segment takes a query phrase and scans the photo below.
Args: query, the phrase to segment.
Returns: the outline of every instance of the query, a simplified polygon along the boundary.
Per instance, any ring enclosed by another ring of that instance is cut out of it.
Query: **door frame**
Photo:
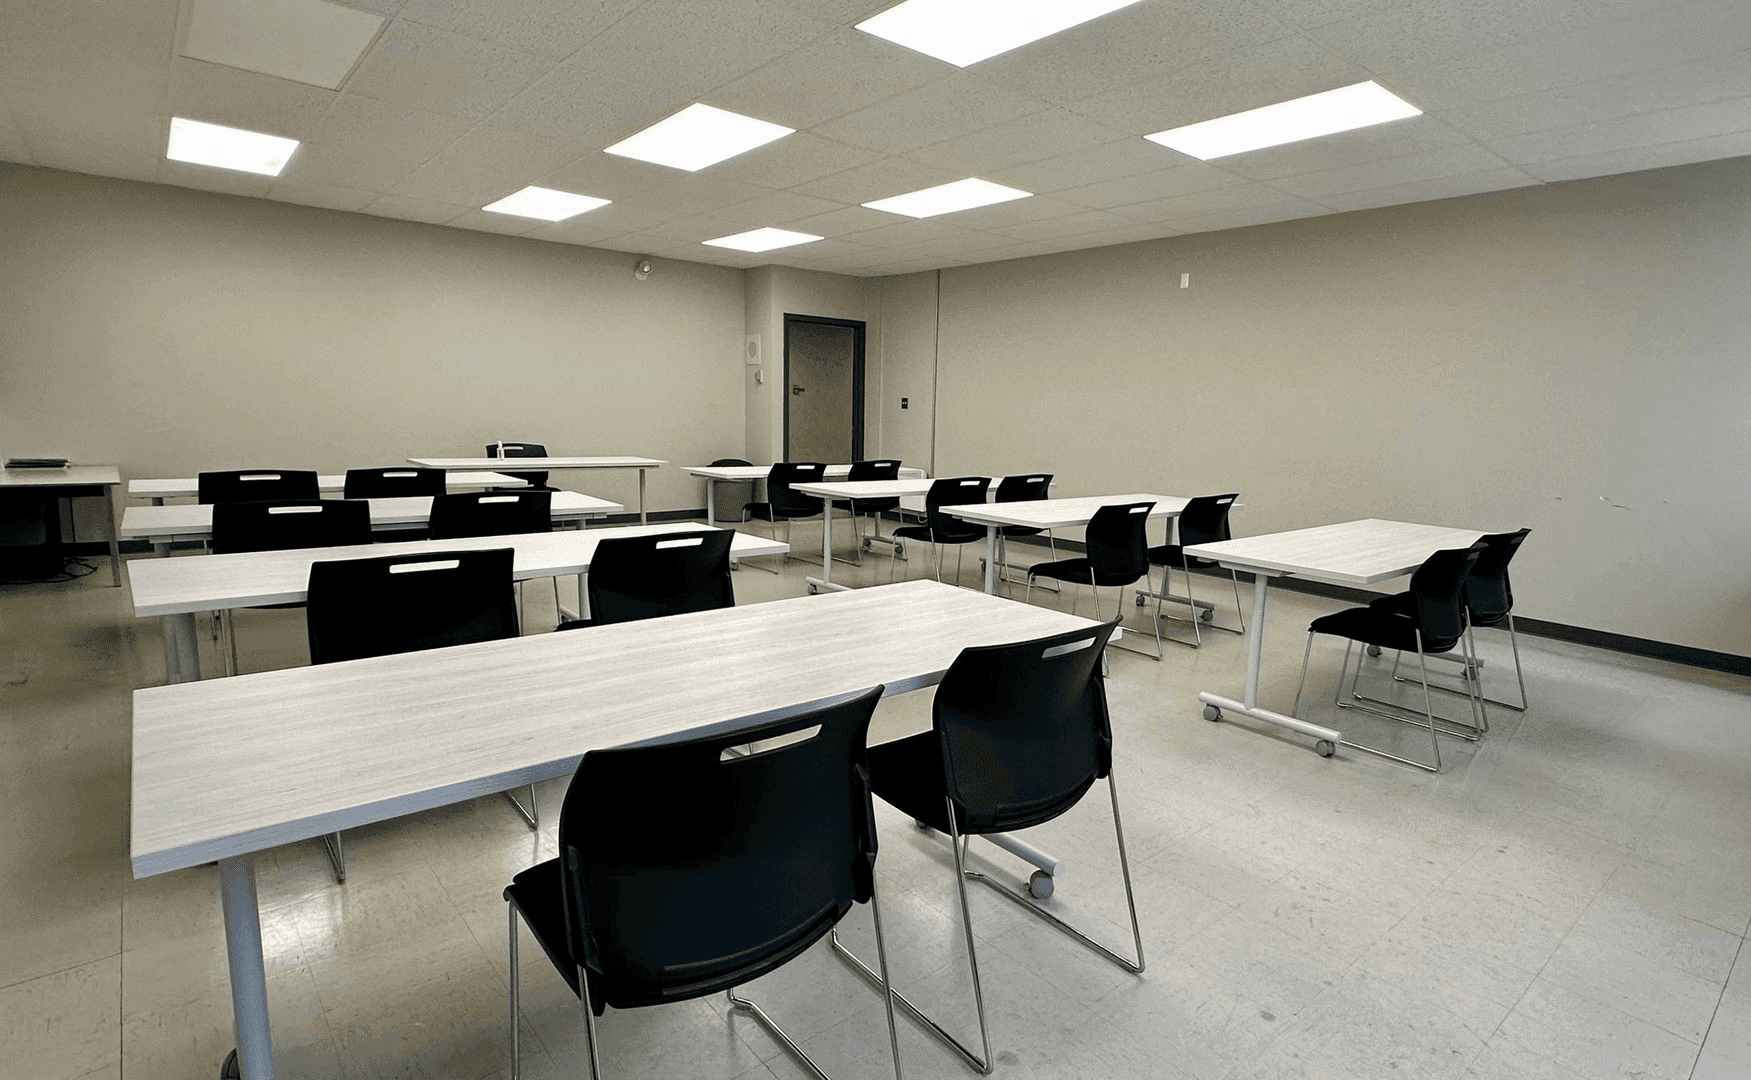
[[[792,314],[787,312],[784,316],[783,367],[782,393],[784,398],[782,446],[783,460],[792,460],[790,446],[791,422],[789,406],[792,398],[790,364],[791,329],[794,324],[806,324],[845,327],[853,329],[852,351],[851,461],[863,459],[865,415],[865,357],[866,321]]]

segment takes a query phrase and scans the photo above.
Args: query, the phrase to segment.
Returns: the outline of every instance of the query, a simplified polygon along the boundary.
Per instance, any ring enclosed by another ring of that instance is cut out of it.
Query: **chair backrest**
[[[1104,586],[1128,585],[1149,573],[1147,526],[1153,501],[1103,506],[1096,510],[1085,528],[1085,552],[1096,584]]]
[[[552,492],[545,490],[502,491],[451,493],[433,496],[430,527],[433,539],[444,539],[546,532],[552,530],[551,507]]]
[[[710,462],[710,466],[714,467],[737,466],[750,466],[752,463],[746,460],[737,458],[720,458]]]
[[[948,796],[954,801],[963,831],[982,833],[1024,828],[1055,818],[1077,802],[1094,780],[1106,776],[1111,766],[1111,736],[1100,658],[1118,621],[1018,643],[964,649],[949,668],[935,694],[933,724],[941,745]]]
[[[1178,544],[1186,546],[1223,541],[1232,538],[1229,522],[1229,512],[1238,498],[1238,493],[1222,494],[1196,497],[1189,500],[1177,519]]]
[[[846,480],[855,482],[868,481],[891,480],[898,479],[898,472],[902,464],[899,459],[870,459],[851,463]]]
[[[200,472],[197,478],[197,501],[202,504],[215,504],[229,502],[275,500],[315,500],[321,498],[317,472],[310,470],[288,470],[258,469],[246,470]]]
[[[704,996],[771,972],[824,936],[850,907],[873,896],[876,837],[865,747],[868,723],[883,688],[878,686],[836,704],[734,731],[654,745],[587,752],[564,799],[559,825],[562,891],[570,955],[583,957],[590,971],[591,1006],[599,1015],[606,1004],[625,1008]],[[733,748],[811,730],[802,740],[741,756]]]
[[[310,499],[214,503],[212,510],[212,549],[215,554],[370,544],[372,537],[369,503],[360,501]]]
[[[1023,474],[1007,475],[998,482],[993,498],[998,503],[1008,502],[1044,500],[1049,497],[1049,489],[1053,479],[1053,474]]]
[[[549,456],[543,444],[528,442],[502,440],[485,446],[486,456],[490,458],[540,457]],[[539,472],[505,472],[505,475],[524,480],[533,487],[542,487],[546,485],[549,474],[545,471]]]
[[[991,478],[976,476],[962,476],[934,479],[925,495],[926,525],[932,532],[947,535],[976,532],[983,536],[985,526],[973,525],[941,512],[940,507],[947,506],[986,502]]]
[[[1465,597],[1472,624],[1488,626],[1500,623],[1513,609],[1513,598],[1508,573],[1509,563],[1529,533],[1529,527],[1515,532],[1485,535],[1479,539],[1486,546],[1466,578]]]
[[[519,634],[513,581],[513,548],[466,551],[449,551],[313,563],[311,568],[306,606],[309,649],[313,663],[324,663],[514,637]]]
[[[358,499],[382,497],[429,496],[444,494],[447,489],[445,470],[432,468],[402,466],[383,468],[347,469],[342,496],[347,499]]]
[[[591,623],[608,624],[735,606],[729,550],[735,534],[728,529],[610,538],[599,542],[591,559],[586,585]]]
[[[1467,576],[1486,547],[1481,539],[1468,548],[1440,550],[1432,554],[1412,575],[1409,590],[1413,599],[1413,619],[1421,635],[1423,651],[1428,652],[1445,651],[1452,648],[1464,633],[1466,616],[1462,599]]]
[[[775,519],[809,517],[822,512],[822,500],[817,497],[798,494],[791,489],[791,485],[797,483],[820,483],[824,478],[825,463],[792,461],[774,463],[769,471],[766,483],[767,502]]]

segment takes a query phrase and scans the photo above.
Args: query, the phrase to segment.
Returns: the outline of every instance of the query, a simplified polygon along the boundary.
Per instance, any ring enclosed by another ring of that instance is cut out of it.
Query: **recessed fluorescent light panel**
[[[819,241],[822,236],[769,227],[704,241],[705,245],[757,253]]]
[[[607,148],[604,152],[688,171],[696,171],[791,134],[796,130],[695,102],[683,110]]]
[[[1205,161],[1267,147],[1286,144],[1419,115],[1423,111],[1370,81],[1148,135],[1146,139]]]
[[[166,154],[170,160],[276,177],[299,145],[299,140],[280,137],[173,116]]]
[[[528,186],[513,194],[484,207],[484,211],[554,222],[562,221],[609,204],[608,200],[535,186]]]
[[[1137,3],[1141,0],[906,0],[856,25],[857,29],[962,68]]]
[[[868,208],[918,218],[926,218],[968,209],[1030,197],[1032,193],[974,178],[970,178],[862,204]]]

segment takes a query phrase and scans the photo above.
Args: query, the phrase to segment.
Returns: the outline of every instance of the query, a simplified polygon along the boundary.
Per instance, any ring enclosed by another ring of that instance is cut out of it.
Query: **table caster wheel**
[[[1146,604],[1145,595],[1142,591],[1137,591],[1135,594],[1135,606],[1142,607]]]
[[[1366,650],[1368,655],[1371,657],[1379,657],[1382,653],[1381,647],[1377,645],[1369,645]]]
[[[236,1049],[233,1049],[223,1061],[219,1075],[221,1080],[241,1080],[241,1073]]]
[[[1211,609],[1200,609],[1198,617],[1204,623],[1209,624],[1213,622],[1213,608]]]
[[[913,824],[918,830],[926,832],[932,831],[932,826],[923,821],[915,818]]]
[[[1207,721],[1214,722],[1220,721],[1222,717],[1222,710],[1218,707],[1214,705],[1206,704],[1203,710],[1203,716]]]
[[[903,543],[895,542],[893,548],[894,557],[899,558],[904,558],[905,554],[905,547]]]
[[[1040,900],[1048,900],[1053,894],[1055,887],[1053,877],[1043,869],[1034,871],[1029,879],[1028,890],[1033,897]]]
[[[1334,756],[1336,747],[1332,741],[1328,740],[1318,740],[1315,745],[1315,750],[1321,757],[1328,758]]]

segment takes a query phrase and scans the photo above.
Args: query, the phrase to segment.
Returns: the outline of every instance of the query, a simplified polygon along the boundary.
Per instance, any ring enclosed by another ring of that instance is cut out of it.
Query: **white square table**
[[[638,476],[639,512],[641,524],[646,522],[646,471],[667,464],[666,460],[631,456],[548,456],[544,457],[492,458],[487,457],[465,458],[408,457],[410,464],[453,471],[464,470],[492,470],[512,468],[518,471],[561,471],[571,469],[636,469]]]
[[[1484,532],[1378,519],[1354,521],[1186,547],[1187,556],[1217,561],[1222,567],[1254,573],[1252,620],[1247,629],[1247,664],[1242,701],[1205,691],[1200,693],[1206,719],[1216,721],[1227,710],[1312,737],[1321,756],[1330,756],[1343,741],[1342,732],[1259,706],[1258,695],[1269,581],[1272,577],[1295,576],[1344,585],[1363,586],[1410,574],[1437,550],[1470,547]]]
[[[573,773],[587,750],[739,728],[823,704],[880,683],[890,696],[937,683],[963,647],[1018,641],[1098,625],[1088,620],[927,581],[913,582],[593,628],[139,690],[133,700],[130,861],[137,879],[217,860],[241,1073],[248,1080],[272,1080],[274,1068],[254,864],[256,852]]]
[[[115,515],[114,489],[121,481],[117,466],[70,465],[65,467],[32,469],[0,469],[0,496],[9,491],[31,491],[54,498],[68,500],[75,498],[100,495],[106,499],[107,512],[105,516],[114,587],[121,585],[117,523]]]

